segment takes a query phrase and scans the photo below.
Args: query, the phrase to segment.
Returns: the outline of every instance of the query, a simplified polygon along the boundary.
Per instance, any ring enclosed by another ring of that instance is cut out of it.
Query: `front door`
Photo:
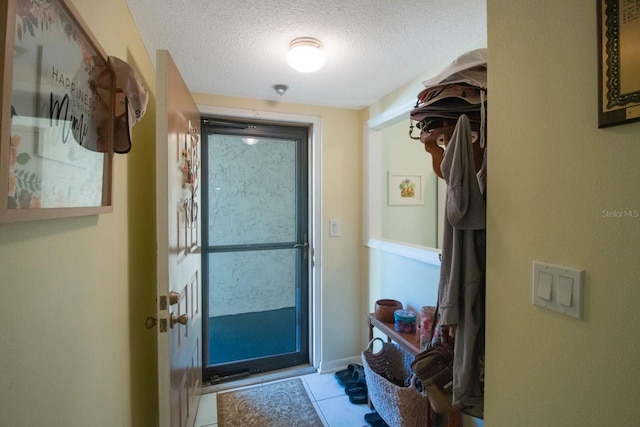
[[[253,374],[309,363],[309,233],[308,160],[309,126],[214,118],[205,118],[202,125],[203,187],[203,295],[204,335],[203,340],[204,380],[214,383]]]
[[[201,320],[201,270],[199,213],[200,113],[168,51],[157,51],[157,72],[156,170],[157,281],[158,337],[158,363],[159,417],[161,427],[176,427],[193,426],[201,392],[202,347]]]

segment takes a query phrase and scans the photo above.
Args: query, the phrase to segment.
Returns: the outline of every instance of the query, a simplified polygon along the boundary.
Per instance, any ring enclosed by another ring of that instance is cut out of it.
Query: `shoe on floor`
[[[368,394],[366,393],[362,393],[358,392],[360,393],[353,393],[349,395],[349,401],[354,404],[367,404],[368,402]]]
[[[346,369],[338,371],[334,373],[334,378],[339,382],[343,379],[345,378],[352,377],[355,369],[361,368],[361,365],[355,364],[349,364]]]
[[[345,394],[350,395],[356,393],[360,393],[360,394],[364,393],[368,393],[368,390],[366,384],[351,384],[346,386],[345,387]]]
[[[361,365],[356,365],[353,370],[352,376],[341,377],[337,379],[337,380],[340,385],[345,387],[349,385],[361,384],[365,384],[365,378],[364,369]]]
[[[382,419],[378,413],[377,412],[373,412],[364,415],[364,421],[369,424],[382,420]]]

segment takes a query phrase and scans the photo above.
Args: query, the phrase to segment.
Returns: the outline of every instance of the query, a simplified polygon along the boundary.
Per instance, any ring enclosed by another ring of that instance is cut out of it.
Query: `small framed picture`
[[[424,205],[423,187],[425,178],[423,174],[417,173],[393,172],[391,170],[388,174],[388,205]]]

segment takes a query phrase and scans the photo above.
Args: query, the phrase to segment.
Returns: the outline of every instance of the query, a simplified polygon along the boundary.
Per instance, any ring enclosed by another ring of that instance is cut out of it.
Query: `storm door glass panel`
[[[204,343],[205,377],[213,382],[308,363],[308,256],[307,252],[308,218],[306,129],[283,129],[259,125],[234,130],[203,127],[204,157],[203,185],[205,189],[203,232],[205,244],[203,248],[204,279],[207,324],[202,327],[209,342]]]
[[[294,241],[296,228],[296,181],[296,141],[286,141],[261,138],[256,145],[245,145],[241,136],[213,135],[209,153],[210,184],[214,187],[210,193],[209,228],[209,244],[217,246]]]
[[[210,300],[210,364],[218,364],[294,352],[297,347],[296,321],[295,252],[292,248],[280,250],[248,251],[228,253],[215,253],[210,255],[210,266],[212,273],[210,285],[211,292],[219,296]]]

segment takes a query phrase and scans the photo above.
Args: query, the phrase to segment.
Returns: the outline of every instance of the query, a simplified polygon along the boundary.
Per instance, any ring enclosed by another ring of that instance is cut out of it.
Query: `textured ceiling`
[[[156,49],[168,49],[191,91],[270,100],[348,108],[362,108],[437,66],[448,63],[466,51],[486,45],[486,0],[251,0],[126,0],[150,56],[154,62]],[[323,41],[327,63],[320,71],[305,74],[294,71],[285,63],[289,42],[298,37],[313,37]],[[271,88],[276,84],[286,84],[290,88],[282,97]]]

